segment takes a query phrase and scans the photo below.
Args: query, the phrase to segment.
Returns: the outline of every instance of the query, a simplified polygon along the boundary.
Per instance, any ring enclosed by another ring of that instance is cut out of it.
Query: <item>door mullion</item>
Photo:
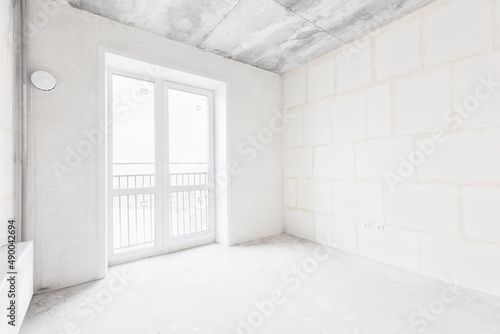
[[[156,218],[155,231],[157,243],[157,247],[161,250],[165,248],[164,223],[165,210],[164,199],[165,197],[163,184],[164,180],[164,167],[163,160],[164,162],[163,141],[164,132],[163,121],[164,121],[163,108],[164,103],[162,81],[157,79],[155,82],[155,132],[156,174],[157,179],[155,184],[157,189],[156,208],[157,215]]]
[[[161,109],[162,117],[161,127],[162,139],[161,145],[162,149],[162,176],[164,178],[162,182],[162,192],[164,199],[163,201],[164,215],[162,219],[163,231],[162,235],[164,248],[168,247],[170,236],[172,215],[171,208],[171,198],[169,189],[171,180],[170,177],[169,154],[169,137],[168,133],[169,123],[169,113],[168,106],[169,102],[168,93],[168,85],[164,80],[161,84],[162,105]]]

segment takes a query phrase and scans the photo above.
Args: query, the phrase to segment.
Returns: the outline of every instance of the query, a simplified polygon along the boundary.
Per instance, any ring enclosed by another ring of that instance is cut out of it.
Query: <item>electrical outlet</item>
[[[362,221],[362,226],[366,229],[370,229],[370,222],[368,221]]]
[[[379,232],[383,232],[384,230],[384,225],[382,224],[375,224],[375,230]]]

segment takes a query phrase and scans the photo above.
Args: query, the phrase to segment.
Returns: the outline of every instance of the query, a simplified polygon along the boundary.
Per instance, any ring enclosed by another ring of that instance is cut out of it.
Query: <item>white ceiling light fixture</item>
[[[38,89],[42,91],[51,91],[55,89],[56,87],[56,81],[55,77],[51,74],[45,71],[37,71],[32,74],[31,79],[32,82],[34,86]]]

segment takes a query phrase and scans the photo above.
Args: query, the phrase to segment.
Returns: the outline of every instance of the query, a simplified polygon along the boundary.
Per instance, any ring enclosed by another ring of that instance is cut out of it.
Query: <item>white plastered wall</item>
[[[17,106],[15,84],[16,86],[16,42],[14,38],[16,12],[20,8],[11,0],[1,0],[0,5],[0,110],[0,220],[0,246],[4,245],[7,240],[7,224],[9,219],[15,219],[15,179],[15,118]]]
[[[416,12],[284,76],[284,105],[287,112],[296,115],[295,121],[284,133],[285,216],[287,232],[300,237],[334,245],[340,249],[444,280],[456,281],[461,285],[500,296],[500,0],[440,0]],[[369,230],[361,225],[364,219],[372,224]],[[375,230],[375,224],[384,224],[384,232]],[[392,185],[386,178],[396,177],[397,183]],[[452,107],[463,104],[463,112]],[[492,79],[496,84],[483,84]],[[407,166],[411,158],[415,163]]]
[[[281,80],[280,76],[217,56],[71,7],[64,1],[35,0],[28,2],[28,20],[30,24],[29,53],[29,73],[39,69],[49,71],[58,79],[58,86],[55,91],[46,93],[30,88],[29,125],[28,221],[25,227],[28,238],[35,240],[35,289],[40,292],[52,290],[96,279],[99,275],[98,174],[99,160],[97,147],[75,167],[58,178],[54,169],[54,163],[64,164],[68,149],[74,149],[83,138],[83,132],[99,128],[98,112],[99,108],[99,46],[109,48],[176,68],[186,70],[227,82],[228,160],[240,167],[230,178],[229,189],[230,196],[228,212],[230,245],[283,232],[282,158],[281,137],[279,133],[250,159],[242,149],[248,147],[247,138],[257,136],[281,110]]]

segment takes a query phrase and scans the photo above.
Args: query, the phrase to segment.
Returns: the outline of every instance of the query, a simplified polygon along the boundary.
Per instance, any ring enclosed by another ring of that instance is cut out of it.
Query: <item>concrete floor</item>
[[[81,285],[34,297],[20,334],[103,333],[135,334],[200,333],[228,334],[232,333],[371,334],[388,333],[392,334],[429,333],[450,334],[500,333],[500,299],[429,278],[283,234],[230,248],[214,244],[122,265],[110,268],[108,279]]]

